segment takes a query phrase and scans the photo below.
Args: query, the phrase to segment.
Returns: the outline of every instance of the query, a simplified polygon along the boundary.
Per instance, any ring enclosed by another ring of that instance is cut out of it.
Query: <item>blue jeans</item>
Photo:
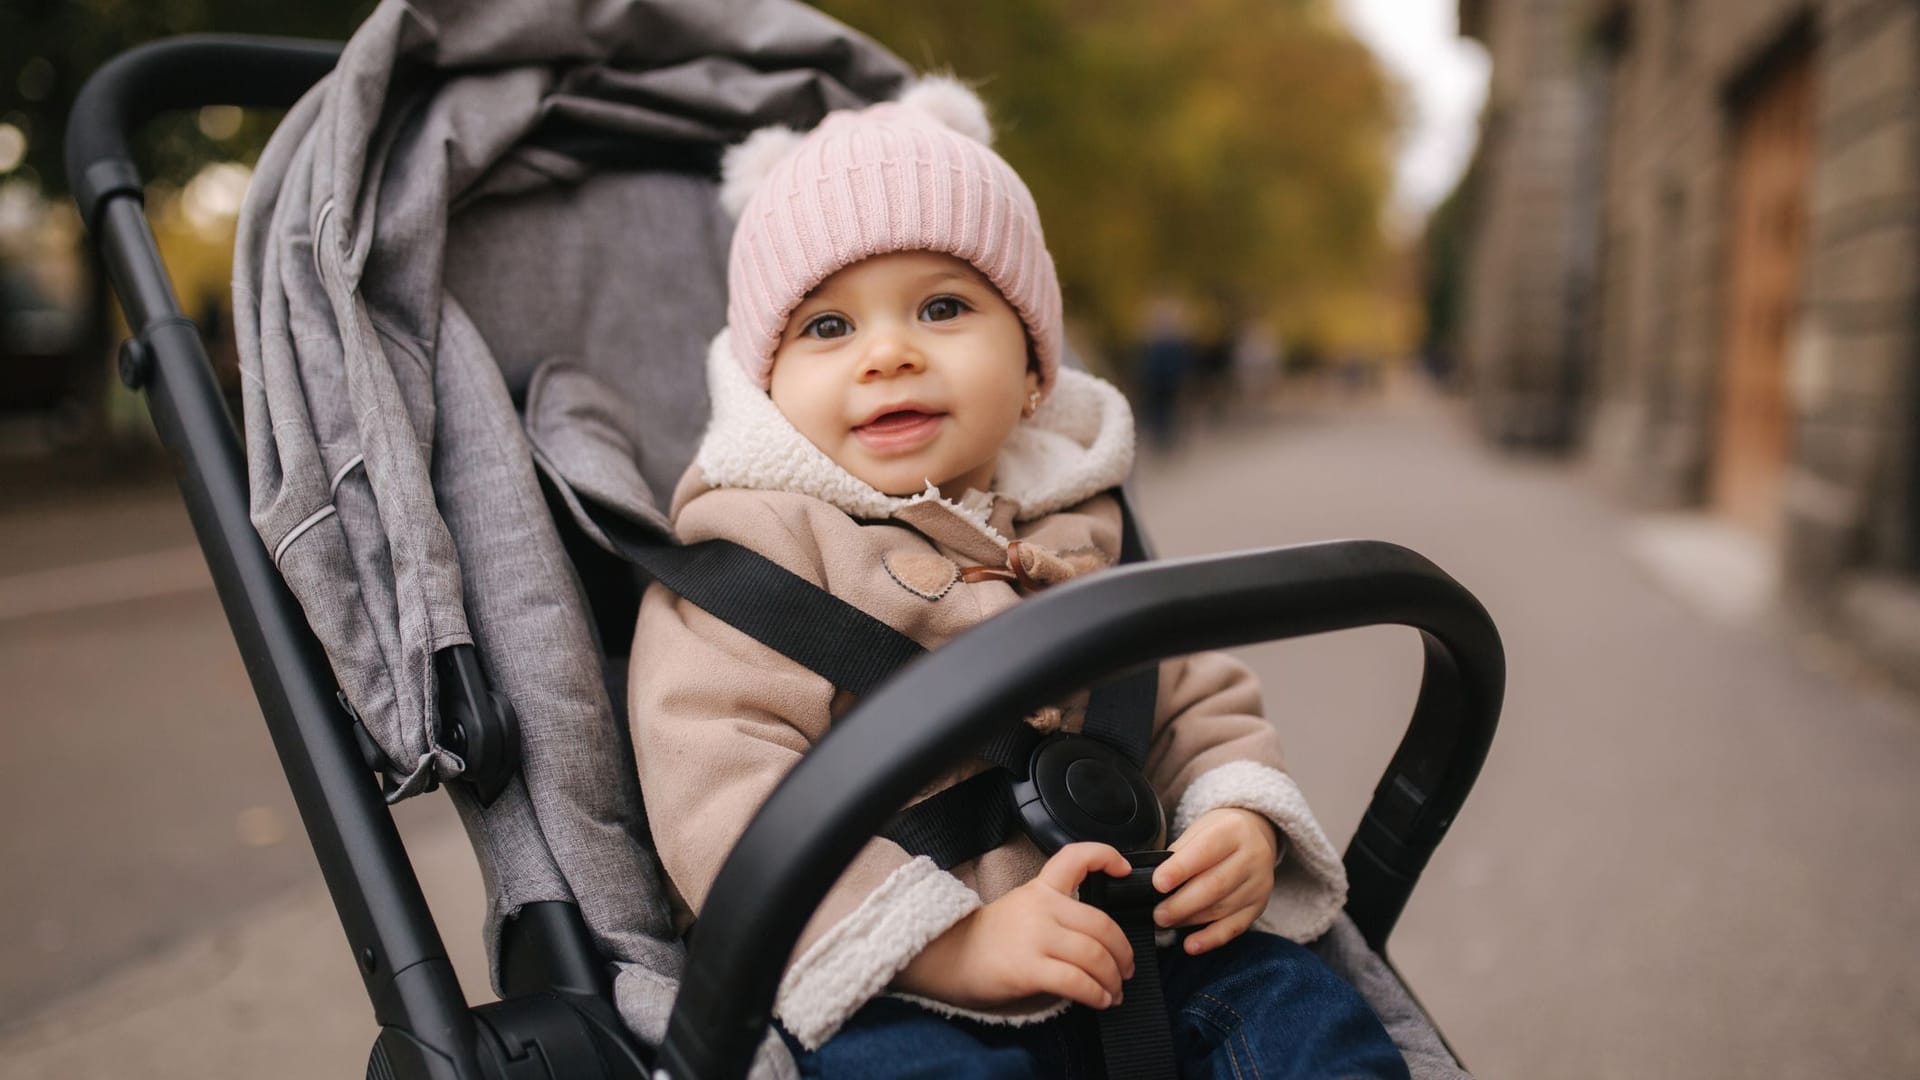
[[[1226,946],[1194,958],[1175,947],[1160,950],[1160,966],[1181,1080],[1316,1080],[1355,1077],[1407,1079],[1407,1066],[1382,1026],[1358,992],[1305,948],[1276,936],[1250,931]],[[1017,1028],[945,1019],[902,1000],[882,997],[869,1002],[817,1051],[807,1052],[787,1036],[803,1077],[822,1080],[904,1080],[921,1077],[1008,1080],[1019,1078],[1077,1078],[1092,1075],[1080,1051],[1084,1039],[1097,1040],[1090,1012],[1076,1007],[1061,1019]]]

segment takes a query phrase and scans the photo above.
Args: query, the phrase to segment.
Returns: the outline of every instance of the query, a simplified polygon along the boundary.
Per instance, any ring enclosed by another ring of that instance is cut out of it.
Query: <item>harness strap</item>
[[[1144,768],[1153,732],[1153,718],[1157,701],[1159,665],[1153,664],[1097,686],[1092,691],[1081,733],[1106,743],[1122,753],[1136,766]]]
[[[1101,740],[1121,751],[1137,766],[1144,767],[1149,750],[1158,691],[1158,664],[1152,664],[1132,673],[1094,688],[1082,733]],[[1122,517],[1121,564],[1148,561],[1143,537],[1123,496],[1118,501]]]
[[[673,592],[855,696],[866,696],[904,665],[926,651],[918,643],[882,621],[746,547],[727,540],[711,540],[684,546],[666,542],[582,494],[581,505],[618,552]]]
[[[1129,853],[1133,871],[1122,879],[1098,873],[1089,876],[1080,889],[1080,899],[1112,916],[1130,942],[1135,965],[1134,976],[1123,983],[1120,1003],[1094,1013],[1107,1080],[1169,1080],[1177,1075],[1173,1052],[1173,1039],[1159,969],[1152,910],[1163,896],[1151,885],[1152,870],[1172,854],[1168,851]]]
[[[996,766],[903,809],[888,824],[881,834],[912,854],[927,856],[945,870],[998,847],[1019,830],[1021,821],[1011,790],[1011,773]]]
[[[1023,775],[1034,749],[1044,736],[1027,723],[1009,726],[977,752],[977,756],[1004,770],[1011,775]]]

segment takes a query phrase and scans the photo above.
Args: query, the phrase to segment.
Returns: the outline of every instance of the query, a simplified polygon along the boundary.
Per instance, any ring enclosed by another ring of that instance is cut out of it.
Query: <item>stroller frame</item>
[[[141,178],[127,147],[131,134],[160,112],[219,104],[286,109],[333,67],[337,44],[204,34],[135,47],[91,76],[74,105],[65,154],[74,195],[133,331],[118,357],[122,381],[145,394],[294,796],[381,1029],[366,1074],[371,1077],[743,1077],[765,1032],[783,964],[812,910],[863,844],[919,788],[1038,703],[1167,656],[1387,623],[1419,630],[1426,664],[1412,718],[1344,857],[1351,885],[1347,911],[1371,948],[1380,953],[1420,874],[1470,792],[1492,740],[1504,688],[1504,656],[1496,628],[1474,597],[1422,556],[1388,543],[1345,541],[1120,567],[1033,598],[912,664],[846,716],[779,786],[730,853],[705,906],[662,1047],[652,1054],[625,1030],[611,1004],[609,973],[573,903],[528,904],[503,927],[499,958],[503,1000],[469,1008],[319,642],[249,519],[245,457],[196,328],[182,313],[143,210]]]

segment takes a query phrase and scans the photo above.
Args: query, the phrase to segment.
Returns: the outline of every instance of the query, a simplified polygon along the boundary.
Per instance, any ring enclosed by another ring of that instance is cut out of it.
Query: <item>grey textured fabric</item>
[[[347,699],[387,754],[407,772],[396,798],[458,776],[465,764],[436,741],[434,652],[474,643],[491,686],[513,702],[522,724],[523,776],[488,808],[454,790],[488,884],[490,947],[503,919],[531,900],[576,900],[601,949],[621,966],[616,993],[622,1015],[641,1038],[659,1040],[681,963],[622,733],[604,686],[579,583],[554,531],[513,402],[540,363],[569,352],[635,402],[672,401],[624,415],[623,443],[642,448],[646,483],[669,484],[690,454],[705,395],[684,385],[721,317],[724,230],[707,179],[651,175],[648,184],[601,188],[602,169],[632,165],[635,148],[664,145],[693,160],[769,122],[811,126],[827,111],[893,95],[908,72],[884,50],[793,0],[587,0],[565,7],[527,0],[388,2],[380,5],[346,47],[337,69],[288,114],[259,162],[242,216],[234,282],[254,523],[324,646]],[[790,1076],[791,1064],[776,1041],[763,1056],[761,1075]],[[514,205],[529,207],[530,224],[515,225]],[[572,234],[540,222],[567,219]]]
[[[542,190],[520,198],[479,203],[460,214],[449,239],[448,288],[455,296],[481,298],[537,296],[551,309],[531,312],[517,304],[468,305],[532,420],[534,397],[544,392],[536,370],[556,364],[587,374],[600,384],[598,399],[618,406],[600,411],[623,447],[634,448],[646,487],[632,490],[627,482],[593,489],[595,495],[618,500],[633,490],[652,493],[652,503],[664,509],[701,436],[708,413],[704,365],[708,342],[725,322],[725,263],[730,225],[716,201],[712,183],[691,175],[655,174],[636,184],[631,176],[599,174],[571,187]],[[536,440],[571,437],[568,423],[535,429]],[[607,222],[625,223],[610,240]]]
[[[582,493],[619,510],[631,520],[652,525],[664,534],[670,531],[665,515],[658,508],[639,469],[636,448],[622,429],[623,409],[617,393],[590,372],[570,363],[557,361],[538,369],[528,392],[525,414],[528,435],[535,447],[535,459],[565,503],[577,527],[609,551],[615,550],[582,507],[579,497]]]
[[[688,206],[693,179],[654,211],[608,199],[569,219],[594,245],[519,271],[511,223],[488,204],[518,193],[555,212],[585,190],[599,162],[663,140],[713,149],[769,122],[811,125],[827,110],[892,95],[907,75],[903,65],[872,43],[792,0],[590,0],[565,8],[529,1],[395,3],[383,3],[348,44],[337,70],[289,114],[262,157],[243,213],[234,274],[255,523],[335,659],[350,700],[388,754],[414,772],[401,796],[461,770],[459,759],[434,743],[432,652],[473,638],[463,609],[461,571],[430,486],[442,297],[451,278],[516,388],[539,362],[560,352],[621,363],[634,376],[637,341],[612,336],[660,326],[581,314],[593,308],[639,308],[636,297],[659,296],[650,309],[712,332],[723,291],[663,257],[599,266],[594,251],[651,247],[641,227],[697,228],[708,267],[714,266],[717,208],[676,217],[661,210]],[[635,418],[634,438],[649,454],[649,482],[662,485],[700,413],[683,398],[670,408]],[[452,228],[470,210],[496,228]],[[582,330],[563,350],[543,337]],[[351,515],[332,489],[353,487]],[[335,595],[347,576],[360,582],[350,595]]]
[[[1368,1001],[1407,1060],[1412,1080],[1470,1080],[1470,1074],[1463,1070],[1395,972],[1381,956],[1369,949],[1355,924],[1343,913],[1312,948],[1328,966],[1352,983]]]
[[[634,886],[658,882],[658,868],[639,840],[640,796],[600,678],[598,656],[539,486],[520,424],[484,342],[455,300],[447,300],[441,328],[443,346],[434,374],[440,404],[433,480],[466,580],[465,606],[487,644],[511,643],[485,649],[490,685],[516,704],[522,727],[523,781],[537,815],[539,831],[607,954],[660,971],[678,970],[672,928],[655,889]],[[496,899],[506,914],[525,901],[510,894]]]

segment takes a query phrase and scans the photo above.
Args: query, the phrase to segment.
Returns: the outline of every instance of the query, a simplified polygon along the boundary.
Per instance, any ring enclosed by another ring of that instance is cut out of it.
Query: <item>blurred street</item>
[[[1788,622],[1733,623],[1666,590],[1634,553],[1643,525],[1603,494],[1580,466],[1498,456],[1471,437],[1455,406],[1398,385],[1378,404],[1302,408],[1200,434],[1174,457],[1143,461],[1136,493],[1161,556],[1349,537],[1389,539],[1422,552],[1476,593],[1502,627],[1510,676],[1503,729],[1474,794],[1392,939],[1393,958],[1470,1068],[1489,1078],[1920,1074],[1920,782],[1920,705]],[[33,498],[0,512],[0,819],[0,957],[0,1078],[355,1076],[375,1028],[176,495],[150,483],[60,500]],[[1251,650],[1303,784],[1337,843],[1349,836],[1411,708],[1421,655],[1413,632],[1391,627]],[[480,997],[479,880],[450,811],[437,796],[403,808],[403,822],[471,996]]]

